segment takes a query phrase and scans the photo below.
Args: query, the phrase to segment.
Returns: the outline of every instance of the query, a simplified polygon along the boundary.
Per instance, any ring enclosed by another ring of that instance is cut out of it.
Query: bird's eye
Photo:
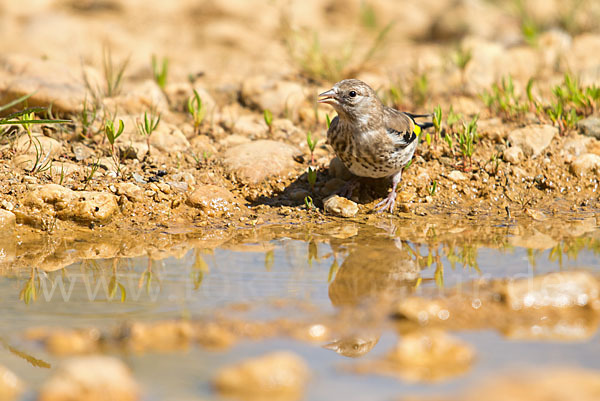
[[[357,95],[356,91],[350,91],[349,94],[350,97],[356,97]]]

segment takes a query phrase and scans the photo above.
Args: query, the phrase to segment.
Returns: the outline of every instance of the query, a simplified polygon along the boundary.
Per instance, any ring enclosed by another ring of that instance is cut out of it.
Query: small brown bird
[[[338,114],[331,122],[327,135],[328,141],[341,161],[354,176],[377,178],[392,177],[392,189],[387,198],[376,205],[377,211],[394,210],[397,187],[401,179],[403,169],[413,157],[418,141],[416,140],[422,129],[432,127],[431,123],[417,123],[414,118],[427,117],[431,115],[416,115],[399,111],[384,105],[370,86],[358,79],[346,79],[335,84],[332,89],[320,94],[317,102],[331,104]],[[346,184],[342,190],[348,197],[357,183],[355,178]]]

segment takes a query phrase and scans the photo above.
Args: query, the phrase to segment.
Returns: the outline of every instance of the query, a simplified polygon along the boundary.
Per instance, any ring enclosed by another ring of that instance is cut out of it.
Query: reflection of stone
[[[380,336],[377,334],[364,334],[366,335],[353,336],[349,336],[337,339],[323,346],[326,349],[332,350],[341,355],[348,357],[360,357],[368,353],[377,343]]]
[[[363,301],[376,299],[391,293],[396,297],[401,294],[410,292],[419,276],[420,271],[407,249],[391,240],[380,239],[375,242],[365,242],[352,249],[342,264],[329,288],[329,297],[334,306],[357,305]]]
[[[570,272],[556,272],[525,279],[504,281],[500,283],[499,291],[508,306],[516,310],[531,307],[569,307],[578,306],[582,307],[593,303],[599,299],[599,284],[593,275],[584,271],[572,271]]]
[[[231,395],[244,400],[274,399],[281,400],[294,400],[300,398],[309,376],[309,370],[305,362],[294,353],[283,352],[275,352],[256,358],[245,360],[238,364],[224,368],[218,372],[214,380],[214,385],[221,394]]]
[[[355,366],[356,371],[360,373],[375,373],[396,376],[408,381],[438,381],[455,377],[468,371],[474,360],[475,352],[469,345],[439,330],[419,330],[404,335],[395,348],[390,351],[386,356],[378,360],[364,362]]]
[[[477,384],[472,388],[458,395],[439,397],[409,397],[415,401],[503,401],[507,400],[516,401],[549,401],[553,400],[570,401],[596,401],[599,397],[600,372],[578,368],[555,367],[541,369],[537,368],[533,371],[525,371],[513,372],[505,377],[496,377]]]
[[[491,282],[472,282],[473,287],[464,284],[443,298],[429,299],[418,297],[411,297],[400,300],[393,308],[398,319],[398,328],[402,333],[424,326],[442,328],[448,330],[471,330],[494,329],[510,338],[536,340],[545,339],[569,341],[587,339],[593,336],[597,329],[600,318],[598,311],[598,280],[590,273],[573,271],[553,273],[514,281],[498,280]]]
[[[122,362],[114,357],[104,356],[88,356],[74,358],[64,361],[58,368],[54,370],[52,375],[42,386],[40,390],[39,401],[76,400],[100,400],[131,401],[139,399],[139,386],[134,380],[128,367]]]

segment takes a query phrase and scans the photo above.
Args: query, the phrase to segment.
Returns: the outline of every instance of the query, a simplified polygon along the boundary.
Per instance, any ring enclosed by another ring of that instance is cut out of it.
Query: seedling
[[[111,155],[119,173],[121,173],[119,156],[116,148],[115,147],[115,140],[123,133],[124,129],[124,124],[122,120],[119,120],[119,125],[117,130],[112,119],[107,119],[105,122],[105,135],[109,142]]]
[[[307,30],[297,31],[291,28],[291,23],[285,18],[282,23],[284,42],[291,58],[296,64],[301,74],[314,81],[321,81],[336,82],[344,78],[355,75],[371,62],[375,55],[381,50],[392,27],[391,23],[382,28],[373,38],[368,49],[362,54],[355,48],[354,41],[346,41],[347,45],[340,45],[333,48],[323,49],[318,32]]]
[[[94,162],[90,168],[90,169],[88,174],[84,180],[84,185],[83,190],[85,191],[93,177],[99,168],[100,164],[99,163],[99,159],[97,159],[95,163]]]
[[[433,181],[431,187],[429,189],[429,194],[432,196],[434,196],[436,192],[437,188],[437,181]]]
[[[158,86],[163,90],[165,89],[167,81],[168,69],[169,61],[167,57],[162,57],[162,62],[160,68],[156,55],[152,55],[152,69],[154,78]]]
[[[34,162],[32,166],[28,172],[32,174],[41,173],[47,171],[52,167],[52,160],[50,159],[51,151],[49,149],[45,156],[43,153],[43,148],[41,142],[38,138],[32,138],[31,142],[34,146],[35,150],[35,155]]]
[[[161,114],[156,112],[155,108],[151,108],[150,113],[144,111],[143,121],[137,121],[137,127],[138,133],[142,136],[146,138],[147,146],[148,149],[147,154],[150,155],[150,138],[151,134],[155,131],[159,123],[161,118]]]
[[[187,105],[189,114],[193,117],[194,128],[197,132],[201,124],[204,119],[206,110],[203,106],[202,100],[195,88],[193,91],[193,96],[188,99]]]
[[[428,87],[429,83],[428,82],[428,78],[426,73],[422,73],[413,81],[413,85],[411,90],[412,100],[416,106],[423,106],[427,98]]]
[[[392,85],[385,91],[382,97],[384,101],[388,106],[395,107],[401,107],[404,96],[402,89],[396,85]]]
[[[313,204],[313,200],[310,196],[306,196],[304,199],[304,203],[307,210],[311,210],[315,209],[314,202]]]
[[[463,158],[463,167],[466,171],[466,159],[470,160],[469,161],[469,168],[471,167],[472,161],[472,157],[474,150],[474,144],[477,137],[477,123],[479,115],[475,115],[469,123],[463,123],[463,130],[459,133],[458,140],[459,144],[461,153]]]
[[[466,48],[461,45],[452,56],[452,60],[455,65],[459,68],[461,75],[461,80],[464,84],[465,78],[465,71],[468,64],[472,58],[472,52],[470,48]]]
[[[464,71],[466,67],[472,58],[472,52],[470,48],[466,48],[462,46],[459,46],[453,55],[452,60],[455,65],[462,71]]]
[[[311,157],[311,164],[315,164],[314,157],[314,151],[318,142],[318,139],[314,140],[313,141],[311,130],[307,131],[307,144],[309,148]]]
[[[121,92],[122,80],[129,61],[129,57],[128,57],[118,65],[114,63],[110,49],[111,48],[105,48],[103,54],[103,69],[105,81],[104,95],[107,97],[112,97],[117,95]]]
[[[82,127],[82,135],[86,136],[89,134],[91,126],[92,126],[96,119],[97,113],[97,107],[96,103],[89,104],[86,96],[84,100],[80,114],[80,119]]]
[[[316,183],[317,177],[317,175],[316,170],[311,167],[309,167],[307,173],[307,180],[311,188],[311,190],[314,190],[314,187]]]
[[[501,115],[508,120],[513,120],[518,118],[524,114],[527,110],[526,105],[521,104],[519,96],[515,92],[514,82],[510,75],[502,78],[500,83],[494,83],[490,92],[486,90],[481,94],[481,98],[490,111]]]
[[[272,132],[272,130],[273,116],[270,110],[266,109],[263,111],[263,115],[264,121],[268,127],[269,128],[269,132]]]
[[[375,10],[372,5],[368,2],[362,0],[360,11],[360,20],[362,24],[365,28],[374,30],[377,26],[377,19],[376,15]]]
[[[433,118],[432,121],[434,125],[434,128],[436,135],[440,136],[442,129],[442,118],[443,116],[441,107],[439,105],[434,108]]]
[[[10,114],[4,117],[0,117],[0,126],[6,125],[7,126],[22,126],[25,130],[30,139],[30,147],[32,142],[32,133],[31,129],[33,124],[51,124],[70,123],[72,120],[56,119],[36,119],[35,113],[48,112],[48,108],[36,107],[30,107]],[[16,105],[25,101],[34,94],[32,93],[20,97],[4,105],[0,105],[0,112],[11,108]]]

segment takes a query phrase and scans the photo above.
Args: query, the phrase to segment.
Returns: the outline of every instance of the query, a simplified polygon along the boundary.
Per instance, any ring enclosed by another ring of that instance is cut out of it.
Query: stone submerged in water
[[[23,389],[23,385],[20,379],[11,371],[4,367],[5,366],[0,365],[0,401],[11,401],[16,399],[22,393]]]
[[[217,374],[214,380],[214,385],[219,392],[223,394],[237,396],[244,396],[244,399],[266,399],[293,400],[300,399],[309,377],[309,370],[303,359],[292,352],[280,351],[270,353],[257,358],[249,359],[238,364],[221,369]]]
[[[102,356],[88,356],[69,359],[65,361],[56,369],[52,375],[41,387],[38,399],[40,401],[66,401],[70,400],[89,401],[109,400],[114,401],[133,401],[139,399],[139,386],[134,380],[130,371],[124,363],[114,357]]]
[[[475,359],[475,352],[473,348],[462,341],[447,334],[443,330],[429,329],[404,334],[396,346],[384,358],[363,364],[359,364],[357,370],[361,373],[377,373],[387,375],[397,376],[409,382],[433,382],[457,376],[469,370]]]
[[[324,200],[324,209],[326,213],[336,216],[343,217],[353,217],[357,214],[358,210],[358,205],[354,202],[348,199],[341,197],[337,195],[334,195],[329,197]]]
[[[570,307],[582,307],[593,304],[598,300],[600,287],[597,279],[590,273],[583,271],[571,271],[567,272],[557,272],[525,279],[503,282],[500,286],[499,291],[508,306],[514,309],[549,307],[561,308]]]

